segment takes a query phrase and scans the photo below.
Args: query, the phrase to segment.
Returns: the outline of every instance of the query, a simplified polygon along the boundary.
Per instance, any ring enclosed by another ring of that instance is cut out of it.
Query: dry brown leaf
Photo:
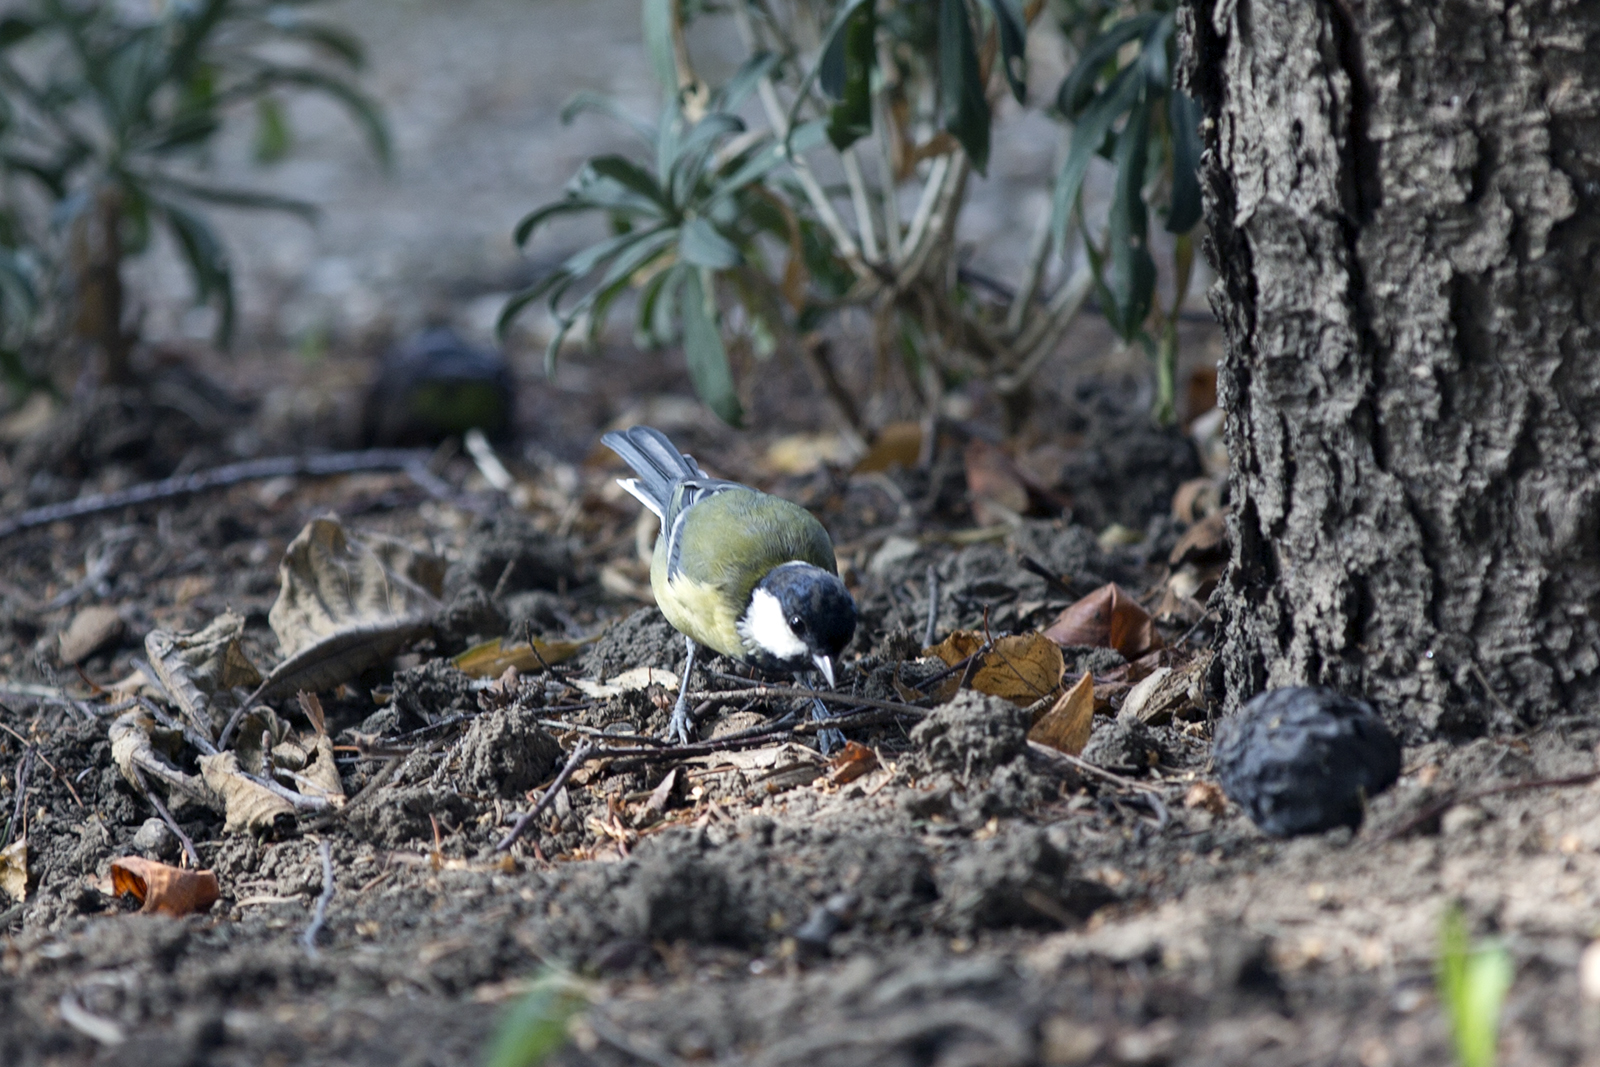
[[[1221,505],[1221,488],[1217,480],[1209,477],[1200,477],[1183,482],[1174,493],[1171,510],[1173,518],[1184,523],[1194,523],[1217,511]]]
[[[1060,648],[1040,633],[1000,637],[982,658],[971,676],[970,688],[1026,706],[1051,694],[1059,687],[1064,665]],[[983,635],[975,631],[954,631],[939,645],[924,651],[925,655],[936,656],[952,667],[977,653],[984,644]],[[959,685],[963,671],[946,678],[938,692],[939,700],[947,700]]]
[[[1076,684],[1065,691],[1052,707],[1033,725],[1028,734],[1028,740],[1035,741],[1073,756],[1081,754],[1091,735],[1095,705],[1095,695],[1092,675],[1086,671]]]
[[[146,635],[145,648],[150,664],[161,684],[189,721],[207,738],[214,738],[228,716],[214,707],[214,698],[237,687],[253,687],[261,681],[261,676],[242,651],[240,644],[246,621],[243,616],[229,611],[221,614],[199,632],[183,634],[157,629]]]
[[[870,473],[886,471],[896,465],[909,469],[916,466],[921,456],[923,445],[923,435],[921,423],[913,421],[889,423],[881,429],[866,454],[855,465],[853,473]]]
[[[297,694],[297,700],[303,713],[311,724],[316,734],[323,737],[327,734],[325,713],[319,698],[314,692],[302,690]]]
[[[837,785],[847,784],[869,773],[878,767],[879,763],[876,752],[872,749],[855,741],[849,741],[842,750],[829,759],[830,771],[828,775],[829,780]]]
[[[502,676],[507,668],[513,667],[522,672],[536,672],[544,666],[558,664],[572,658],[585,646],[599,639],[597,635],[579,641],[535,639],[531,644],[527,642],[508,643],[503,639],[496,639],[479,644],[456,656],[452,662],[458,669],[472,677],[481,678]]]
[[[765,464],[776,473],[790,475],[806,475],[814,472],[826,464],[841,464],[849,458],[849,450],[843,438],[837,433],[789,434],[771,443],[765,453]]]
[[[1030,509],[1028,491],[1010,456],[1000,447],[976,437],[968,443],[963,454],[969,498],[976,521],[982,525],[1013,523]]]
[[[226,814],[225,829],[229,831],[271,829],[285,816],[294,817],[294,807],[288,800],[263,786],[246,778],[241,774],[238,759],[232,751],[200,757],[199,762],[206,784],[223,799]]]
[[[27,899],[28,863],[28,853],[27,838],[24,836],[13,842],[0,853],[0,891],[10,898],[13,903],[22,903]]]
[[[285,658],[262,685],[262,693],[290,688],[329,689],[362,673],[430,630],[442,584],[443,560],[386,537],[350,535],[335,519],[313,519],[288,546],[280,566],[280,593],[268,616]]]
[[[1114,583],[1108,583],[1066,608],[1043,634],[1060,646],[1111,647],[1131,662],[1153,649],[1162,649],[1163,643],[1149,615],[1126,590]]]
[[[303,769],[297,776],[296,781],[300,792],[327,799],[332,807],[342,807],[347,799],[335,761],[333,741],[324,733],[303,736],[301,742],[309,750]]]
[[[1227,803],[1221,788],[1215,783],[1207,781],[1197,781],[1190,786],[1185,795],[1183,803],[1186,809],[1203,809],[1214,815],[1221,815],[1226,811]]]
[[[130,856],[113,860],[111,866],[113,892],[117,897],[130,892],[142,904],[141,913],[180,916],[207,911],[220,897],[220,888],[215,874],[212,870],[195,871],[182,869],[144,858]]]
[[[62,664],[75,665],[105,646],[120,638],[124,630],[124,622],[116,609],[105,605],[98,605],[85,608],[76,614],[67,628],[59,637],[59,657]]]
[[[674,767],[664,776],[662,780],[652,791],[646,803],[646,807],[650,811],[658,814],[665,811],[677,782],[679,773],[678,768]]]
[[[1189,528],[1176,544],[1169,556],[1169,566],[1178,567],[1187,563],[1204,564],[1216,564],[1226,559],[1228,551],[1226,532],[1226,519],[1228,509],[1224,508],[1206,516]]]
[[[135,709],[123,714],[113,721],[108,730],[113,760],[127,781],[137,789],[141,789],[139,772],[165,783],[170,791],[177,790],[215,810],[222,810],[222,800],[209,789],[203,780],[178,770],[159,757],[150,736],[157,729],[154,720],[143,711]]]

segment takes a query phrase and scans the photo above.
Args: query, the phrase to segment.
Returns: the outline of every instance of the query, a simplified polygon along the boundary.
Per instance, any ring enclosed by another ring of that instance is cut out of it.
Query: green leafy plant
[[[108,0],[24,0],[0,20],[0,180],[12,205],[0,247],[32,252],[34,278],[54,272],[72,292],[70,330],[102,349],[107,379],[128,380],[131,337],[125,329],[121,269],[124,259],[145,251],[157,226],[170,233],[192,276],[197,301],[217,306],[219,342],[232,336],[234,304],[233,280],[225,247],[203,213],[206,206],[286,211],[312,219],[314,205],[262,191],[225,186],[210,180],[196,163],[225,122],[243,111],[253,111],[257,125],[256,158],[270,162],[288,150],[290,135],[282,98],[293,91],[323,94],[343,105],[364,129],[376,153],[387,162],[389,143],[382,117],[349,77],[363,62],[359,42],[340,28],[305,15],[313,0],[157,0],[143,7]],[[8,304],[4,324],[16,330],[28,301]]]
[[[1509,954],[1503,946],[1492,942],[1472,946],[1461,907],[1453,905],[1442,917],[1436,984],[1440,1001],[1448,1016],[1457,1060],[1461,1067],[1493,1067],[1497,1058],[1499,1024],[1503,1005],[1515,975]]]
[[[866,416],[841,381],[820,328],[846,307],[869,313],[874,393],[898,384],[929,417],[948,388],[972,377],[990,382],[1017,418],[1027,409],[1027,384],[1094,290],[1123,337],[1175,352],[1174,315],[1188,281],[1189,244],[1182,242],[1178,297],[1164,327],[1148,325],[1155,275],[1147,245],[1150,197],[1169,195],[1168,227],[1195,223],[1192,108],[1171,92],[1172,0],[1143,0],[1133,5],[1070,4],[1057,13],[1068,38],[1084,45],[1069,100],[1096,100],[1102,77],[1118,78],[1120,50],[1096,44],[1129,17],[1144,18],[1138,75],[1134,102],[1110,113],[1094,145],[1068,148],[1062,178],[1075,185],[1042,215],[1015,285],[976,276],[962,264],[955,235],[971,172],[988,168],[997,98],[1027,99],[1027,34],[1044,10],[1043,0],[731,0],[723,4],[642,0],[646,44],[669,98],[659,125],[648,127],[594,96],[580,97],[566,115],[602,109],[639,130],[653,150],[654,165],[611,155],[589,161],[560,200],[531,213],[515,230],[520,245],[556,216],[592,211],[608,219],[611,232],[514,296],[501,319],[502,331],[532,302],[544,297],[556,326],[547,362],[581,321],[592,344],[614,303],[629,289],[639,290],[636,339],[649,348],[682,340],[696,390],[723,419],[740,420],[736,366],[786,347],[805,358],[850,433],[867,437]],[[1087,264],[1069,271],[1055,265],[1077,248],[1083,173],[1097,151],[1119,166],[1119,198],[1104,241],[1087,241]],[[731,18],[750,58],[724,86],[708,86],[694,67],[684,26],[695,17]],[[760,123],[740,105],[752,95],[759,103]]]
[[[570,1019],[587,1005],[587,996],[582,986],[568,974],[551,969],[539,977],[528,994],[510,1008],[502,1020],[489,1046],[485,1061],[486,1067],[536,1067],[562,1048],[568,1040],[568,1026]]]

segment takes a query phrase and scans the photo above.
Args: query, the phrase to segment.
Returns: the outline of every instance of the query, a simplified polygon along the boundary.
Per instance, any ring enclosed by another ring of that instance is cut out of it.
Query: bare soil
[[[692,416],[671,424],[684,383],[667,372],[600,400],[557,383],[524,389],[520,446],[505,455],[534,497],[521,513],[486,488],[464,458],[440,466],[454,496],[438,502],[397,473],[260,483],[19,533],[2,542],[0,798],[10,813],[26,743],[37,750],[21,804],[30,851],[27,902],[0,911],[0,1061],[9,1064],[463,1064],[479,1062],[500,1017],[548,966],[570,969],[590,984],[560,1063],[1055,1064],[1448,1063],[1451,1051],[1431,978],[1441,912],[1460,899],[1476,931],[1504,939],[1517,965],[1502,1041],[1506,1063],[1588,1063],[1600,1017],[1578,994],[1577,959],[1596,929],[1600,791],[1588,784],[1498,792],[1441,809],[1441,797],[1594,771],[1600,727],[1579,713],[1527,735],[1445,741],[1409,734],[1402,782],[1372,804],[1365,828],[1281,843],[1264,837],[1237,811],[1185,804],[1195,783],[1207,781],[1207,721],[1134,729],[1102,717],[1086,755],[1104,774],[1030,755],[1020,708],[967,690],[923,720],[855,727],[850,738],[874,749],[881,768],[851,783],[834,783],[809,733],[682,758],[668,753],[587,764],[509,854],[493,848],[584,735],[540,721],[643,735],[663,730],[671,695],[656,689],[588,699],[574,685],[642,665],[677,671],[682,643],[653,609],[616,594],[615,574],[642,583],[633,503],[608,486],[612,470],[591,451],[595,433],[616,411],[652,412],[711,469],[759,482],[814,507],[833,530],[863,615],[840,688],[890,700],[930,675],[919,659],[930,565],[941,578],[937,630],[1030,631],[1102,581],[1155,590],[1179,533],[1163,498],[1192,462],[1096,385],[1048,397],[1041,424],[1074,427],[1059,489],[1102,523],[1114,515],[1145,537],[1109,551],[1069,515],[1035,518],[993,539],[959,543],[974,527],[958,462],[936,459],[931,473],[779,475],[764,464],[766,442],[803,424],[804,383],[776,377],[755,398],[762,434],[736,435]],[[174,810],[223,892],[207,915],[148,917],[109,893],[109,861],[124,854],[176,859],[173,842],[146,825],[155,813],[114,767],[97,689],[130,674],[150,628],[197,629],[227,606],[247,616],[247,651],[263,667],[278,655],[267,621],[281,550],[308,519],[335,510],[352,529],[389,533],[446,555],[450,603],[434,638],[323,700],[336,741],[389,745],[376,754],[340,753],[346,794],[388,776],[346,814],[264,837],[224,831],[220,816],[193,805]],[[142,405],[103,394],[8,449],[7,510],[227,459],[226,430],[132,416]],[[524,678],[514,700],[476,690],[443,659],[481,637],[603,633],[577,660]],[[124,634],[74,669],[59,662],[58,638],[81,609],[100,603],[120,612]],[[794,709],[794,701],[765,697],[710,709],[701,736],[748,731]],[[281,363],[281,380],[348,408],[358,401],[326,383],[360,377],[350,367]],[[1106,486],[1101,455],[1113,440],[1166,459]],[[336,886],[315,956],[301,942],[324,884],[317,848],[329,842]],[[919,516],[915,551],[878,556],[906,506]],[[1069,667],[1108,672],[1120,658],[1104,650],[1068,650]],[[1211,638],[1205,628],[1166,627],[1167,641],[1189,656]],[[695,688],[738,687],[730,662],[712,660]],[[607,353],[587,371],[620,382],[633,357]],[[295,427],[299,439],[336,439],[336,415]],[[259,408],[250,420],[268,448],[290,445]],[[1020,567],[1025,554],[1064,577],[1052,584]]]

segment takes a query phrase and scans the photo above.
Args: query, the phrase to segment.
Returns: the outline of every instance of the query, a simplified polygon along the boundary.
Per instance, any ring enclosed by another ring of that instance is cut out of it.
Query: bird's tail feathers
[[[663,516],[677,484],[685,479],[706,476],[693,459],[681,453],[662,432],[647,426],[636,426],[623,431],[614,431],[603,435],[602,442],[619,456],[639,476],[635,479],[619,479],[619,484],[659,516]]]

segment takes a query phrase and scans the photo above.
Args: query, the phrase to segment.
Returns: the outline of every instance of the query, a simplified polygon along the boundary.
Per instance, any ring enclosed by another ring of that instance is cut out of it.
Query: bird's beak
[[[832,659],[825,655],[818,654],[813,656],[814,663],[827,682],[830,689],[835,687],[835,678],[834,667]]]

